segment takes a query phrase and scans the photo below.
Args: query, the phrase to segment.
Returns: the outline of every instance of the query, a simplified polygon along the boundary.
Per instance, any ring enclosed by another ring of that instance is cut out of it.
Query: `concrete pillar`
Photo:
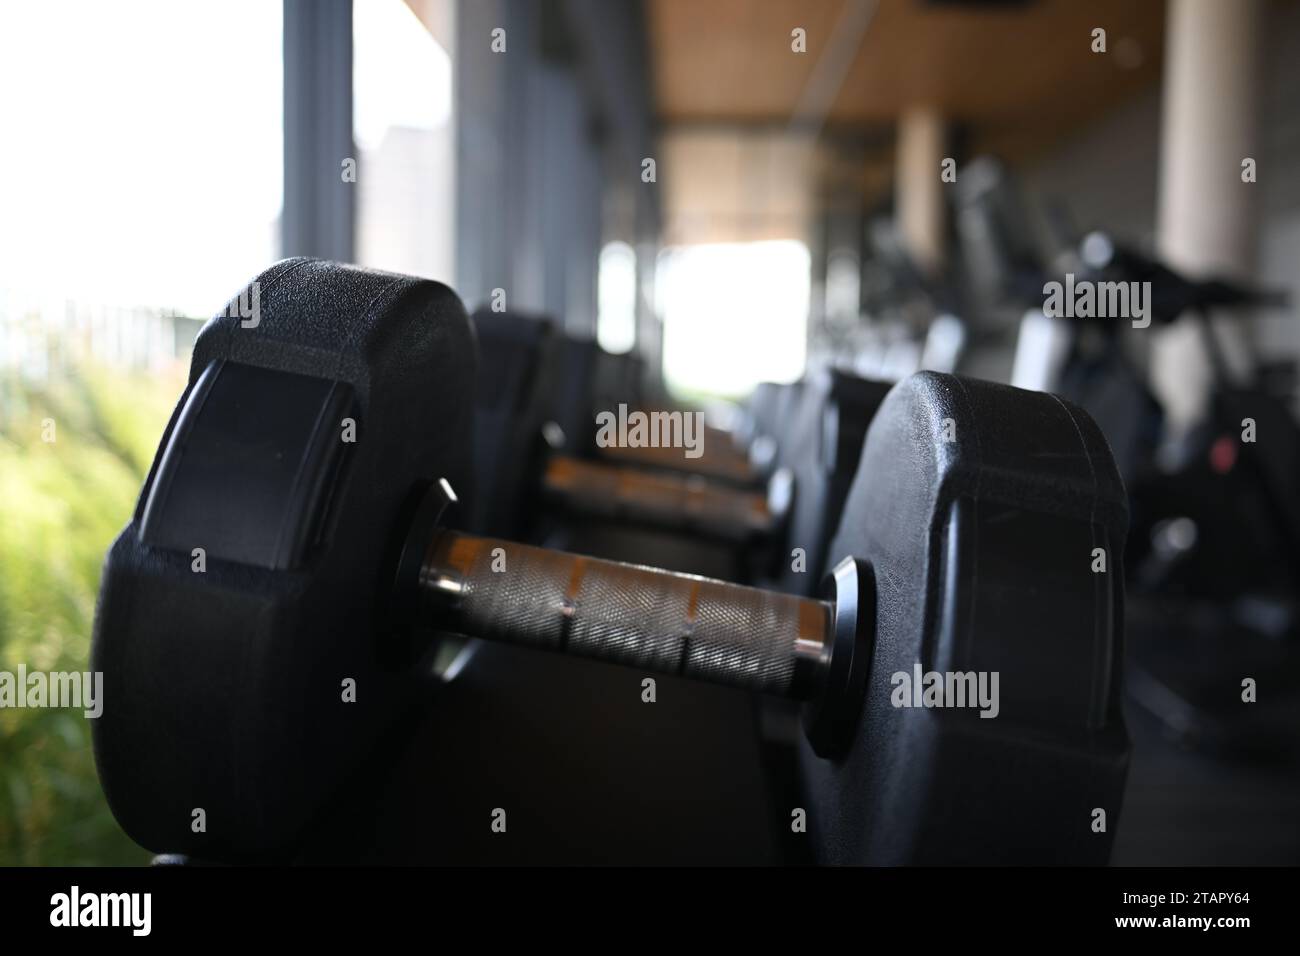
[[[896,218],[905,246],[919,267],[931,274],[941,268],[944,260],[945,200],[940,171],[946,148],[946,129],[943,116],[936,110],[926,107],[910,107],[899,116],[896,162]]]
[[[1255,184],[1241,182],[1242,159],[1258,156],[1259,58],[1266,6],[1264,0],[1170,0],[1168,8],[1157,237],[1159,254],[1175,269],[1191,274],[1248,277],[1253,273],[1256,236]],[[1206,410],[1212,377],[1209,359],[1195,323],[1181,322],[1172,328],[1153,330],[1151,379],[1176,434],[1195,422]],[[1242,372],[1248,364],[1245,325],[1237,322],[1217,326],[1230,365]]]

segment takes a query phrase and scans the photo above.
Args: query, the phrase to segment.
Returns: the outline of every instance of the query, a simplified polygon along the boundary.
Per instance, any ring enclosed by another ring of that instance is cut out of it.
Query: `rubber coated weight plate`
[[[406,703],[412,679],[400,634],[391,634],[376,609],[386,606],[403,522],[420,486],[443,476],[468,496],[475,357],[469,323],[455,294],[438,283],[299,258],[279,263],[260,275],[240,299],[257,305],[245,319],[232,307],[206,324],[196,343],[190,376],[132,520],[113,545],[104,568],[91,662],[104,676],[105,712],[92,726],[98,768],[111,808],[127,833],[148,849],[225,860],[267,857],[294,843]],[[355,681],[355,702],[344,701],[344,681]]]
[[[843,760],[820,760],[804,743],[800,762],[820,860],[837,863],[1105,863],[1118,818],[1129,749],[1120,709],[1123,549],[1126,518],[1124,491],[1105,442],[1087,414],[1055,397],[936,373],[919,373],[893,388],[873,421],[827,566],[848,554],[871,563],[877,588],[877,622],[867,693],[856,736]],[[916,673],[944,675],[983,674],[987,692],[997,674],[996,707],[914,706]],[[1096,571],[1098,554],[1104,554],[1105,571]]]

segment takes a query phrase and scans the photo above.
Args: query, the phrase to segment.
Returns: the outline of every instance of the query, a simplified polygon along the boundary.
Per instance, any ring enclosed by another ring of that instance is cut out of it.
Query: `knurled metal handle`
[[[833,613],[829,603],[684,574],[581,556],[439,528],[428,545],[418,579],[423,599],[439,629],[490,640],[520,644],[777,695],[806,699],[818,692],[831,656]]]

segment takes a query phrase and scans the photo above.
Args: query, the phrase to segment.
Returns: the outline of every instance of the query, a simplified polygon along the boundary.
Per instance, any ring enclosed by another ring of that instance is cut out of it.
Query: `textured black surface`
[[[627,403],[630,408],[643,408],[649,406],[665,406],[668,399],[654,400],[647,399],[652,391],[646,387],[647,369],[645,359],[636,353],[613,354],[597,348],[592,377],[595,409],[615,409],[619,403]]]
[[[1104,439],[1086,414],[1054,397],[935,373],[919,373],[895,387],[876,415],[829,559],[850,554],[873,564],[878,590],[877,633],[865,705],[856,739],[844,761],[821,761],[804,745],[800,761],[821,860],[839,863],[1105,863],[1118,820],[1129,746],[1119,706],[1123,604],[1121,559],[1126,522],[1124,491]],[[911,671],[918,661],[925,671],[1000,671],[1000,715],[985,720],[976,709],[894,708],[891,675]],[[1091,571],[1091,548],[1106,548],[1110,569],[1103,575]],[[1093,808],[1106,810],[1107,833],[1092,832]],[[943,441],[947,419],[955,441]]]
[[[550,416],[562,429],[566,437],[566,449],[580,455],[594,453],[596,432],[594,416],[598,401],[605,402],[618,397],[615,393],[596,394],[598,368],[610,359],[592,339],[565,337],[562,342],[557,388],[545,397]],[[619,401],[635,403],[637,395],[629,382],[628,387]],[[613,404],[600,406],[612,409]]]
[[[482,533],[516,538],[525,537],[536,503],[536,485],[542,469],[545,450],[542,435],[543,425],[553,417],[553,397],[560,388],[564,342],[549,317],[479,309],[472,316],[480,354],[474,437],[475,479],[478,491],[478,506],[469,527]]]
[[[203,574],[191,571],[191,554],[177,528],[165,549],[140,542],[138,512],[112,546],[105,566],[92,650],[92,667],[104,673],[105,714],[93,724],[96,760],[110,806],[127,833],[151,850],[216,859],[262,858],[293,844],[330,794],[404,705],[407,684],[400,640],[388,633],[376,610],[386,604],[400,525],[418,484],[444,476],[468,498],[474,354],[470,325],[456,296],[438,283],[313,260],[295,259],[276,264],[259,276],[260,325],[244,329],[240,319],[222,313],[206,325],[197,339],[185,401],[202,371],[218,360],[345,383],[356,399],[356,442],[349,444],[316,541],[297,568],[280,571],[210,556]],[[251,523],[263,516],[226,503],[222,513]],[[357,681],[357,703],[342,702],[343,679]],[[192,810],[205,810],[207,833],[192,832]],[[237,502],[246,489],[232,481],[223,493]],[[286,453],[269,440],[266,455]],[[159,466],[156,459],[141,504]]]
[[[797,403],[778,454],[778,463],[791,469],[795,479],[795,492],[786,548],[782,558],[781,589],[808,595],[816,593],[826,568],[826,546],[838,525],[849,488],[856,475],[867,428],[891,386],[886,383],[863,379],[839,370],[827,370],[809,377],[797,394]],[[795,571],[789,551],[801,547],[805,554],[805,571]]]

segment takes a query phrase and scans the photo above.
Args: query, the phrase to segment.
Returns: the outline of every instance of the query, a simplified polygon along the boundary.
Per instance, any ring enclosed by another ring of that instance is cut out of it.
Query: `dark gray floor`
[[[1128,866],[1241,865],[1300,865],[1300,768],[1284,763],[1253,765],[1193,752],[1181,747],[1149,713],[1130,705],[1127,717],[1134,747],[1123,811],[1112,858],[1113,865]]]

